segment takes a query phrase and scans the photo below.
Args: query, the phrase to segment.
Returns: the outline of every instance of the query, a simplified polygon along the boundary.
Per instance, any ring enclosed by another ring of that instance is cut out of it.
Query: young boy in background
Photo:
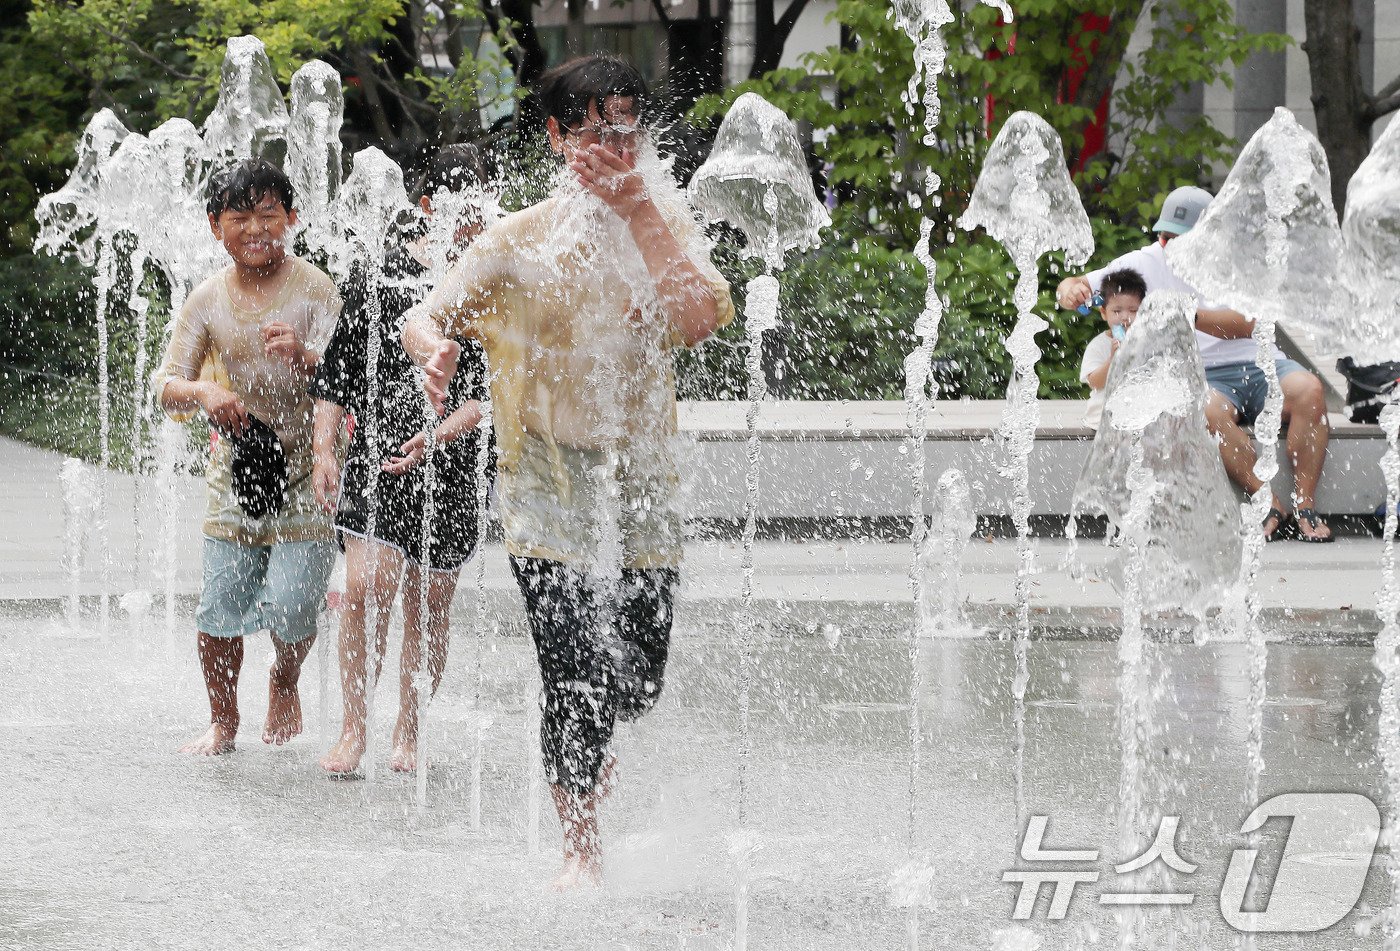
[[[203,409],[217,435],[207,469],[207,509],[203,529],[203,583],[197,615],[199,657],[211,708],[211,727],[181,751],[212,756],[233,751],[239,723],[237,688],[246,635],[265,629],[271,631],[276,656],[271,670],[264,742],[281,745],[302,731],[302,717],[297,686],[302,664],[314,640],[316,621],[336,552],[329,518],[315,500],[311,481],[313,404],[306,387],[341,310],[333,281],[313,266],[287,252],[290,229],[296,222],[293,190],[285,174],[265,160],[246,160],[211,181],[207,205],[210,227],[232,259],[232,264],[195,288],[178,316],[154,388],[165,411],[178,419]]]
[[[1100,312],[1108,328],[1092,340],[1086,348],[1081,364],[1080,379],[1092,389],[1085,415],[1085,424],[1096,431],[1099,427],[1105,400],[1105,389],[1112,362],[1147,293],[1145,281],[1137,271],[1126,268],[1111,272],[1104,277],[1099,294],[1101,301]]]

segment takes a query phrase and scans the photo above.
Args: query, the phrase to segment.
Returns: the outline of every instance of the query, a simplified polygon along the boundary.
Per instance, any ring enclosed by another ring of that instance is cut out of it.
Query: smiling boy
[[[154,388],[165,411],[178,419],[203,409],[218,435],[207,466],[207,508],[203,528],[203,584],[197,613],[198,651],[211,708],[211,727],[181,751],[212,756],[233,751],[239,723],[237,688],[246,635],[270,629],[275,649],[263,741],[280,746],[302,731],[302,717],[297,686],[301,666],[314,640],[316,619],[335,556],[330,520],[315,501],[311,482],[313,405],[306,388],[339,313],[340,301],[332,281],[312,265],[286,252],[291,228],[297,221],[292,188],[284,173],[264,160],[247,160],[213,179],[206,204],[210,227],[232,259],[232,264],[195,288],[178,316]]]

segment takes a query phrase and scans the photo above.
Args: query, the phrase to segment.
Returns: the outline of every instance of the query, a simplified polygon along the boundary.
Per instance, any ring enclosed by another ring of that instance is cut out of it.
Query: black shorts
[[[650,710],[660,697],[669,649],[675,590],[680,576],[677,568],[625,569],[615,589],[570,565],[542,559],[511,557],[512,568],[524,599],[544,686],[541,744],[548,780],[576,795],[588,795],[595,790],[617,719],[633,720]]]
[[[363,538],[367,536],[371,509],[375,510],[374,539],[400,550],[409,561],[436,571],[457,571],[473,554],[478,542],[478,493],[487,489],[476,484],[474,469],[477,440],[465,439],[438,449],[435,455],[432,530],[426,555],[423,546],[426,478],[424,464],[402,475],[379,472],[376,481],[377,505],[372,507],[369,492],[369,458],[362,446],[353,446],[342,472],[342,486],[335,519],[339,544],[344,548],[343,533]]]

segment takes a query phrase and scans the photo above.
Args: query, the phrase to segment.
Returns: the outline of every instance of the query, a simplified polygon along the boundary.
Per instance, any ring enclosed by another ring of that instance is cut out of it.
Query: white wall
[[[811,51],[819,51],[838,44],[840,39],[839,25],[828,21],[829,15],[835,10],[836,0],[810,0],[808,7],[803,11],[785,48],[781,64],[782,68],[802,68],[802,55]]]

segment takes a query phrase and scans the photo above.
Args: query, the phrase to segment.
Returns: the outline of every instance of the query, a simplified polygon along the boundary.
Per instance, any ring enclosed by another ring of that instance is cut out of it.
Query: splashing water
[[[373,453],[380,450],[379,413],[380,376],[378,370],[382,330],[381,288],[384,282],[383,253],[392,233],[413,210],[406,193],[401,169],[379,149],[371,146],[355,154],[351,170],[338,194],[333,212],[344,241],[330,255],[331,270],[346,277],[357,262],[364,268],[366,312],[366,413],[356,424],[363,426],[367,445]],[[379,637],[380,613],[389,607],[380,603],[377,584],[367,585],[365,624],[368,659],[365,688],[366,742],[363,758],[366,780],[375,779],[372,723],[379,665]],[[367,512],[365,537],[377,538],[379,466],[369,464],[366,493],[371,502]],[[381,544],[366,545],[369,554],[367,571],[370,578],[377,578]]]
[[[1265,763],[1262,750],[1267,642],[1262,620],[1258,576],[1264,543],[1263,524],[1272,502],[1271,483],[1278,471],[1277,448],[1283,402],[1276,366],[1275,326],[1284,314],[1316,333],[1340,333],[1341,322],[1328,314],[1338,294],[1340,230],[1332,204],[1325,156],[1315,138],[1301,127],[1288,110],[1280,108],[1246,145],[1218,195],[1191,231],[1167,244],[1167,258],[1176,273],[1203,294],[1253,318],[1256,361],[1268,384],[1268,396],[1253,429],[1260,448],[1253,472],[1262,485],[1241,508],[1241,520],[1246,532],[1240,572],[1242,595],[1235,608],[1236,624],[1243,627],[1248,645],[1251,701],[1248,731],[1248,769],[1243,793],[1245,804],[1256,804]]]
[[[924,634],[924,574],[921,563],[924,546],[925,516],[926,441],[932,354],[936,346],[944,308],[936,287],[936,266],[931,251],[932,217],[922,217],[915,256],[926,272],[925,302],[913,329],[920,342],[904,360],[904,394],[907,431],[905,451],[908,455],[912,487],[910,584],[916,613],[909,637],[908,658],[910,670],[908,687],[909,731],[907,818],[905,837],[909,865],[921,864],[915,845],[922,724],[919,707],[921,690],[920,640]],[[946,46],[940,30],[953,19],[945,0],[900,0],[893,9],[896,22],[914,42],[914,70],[903,98],[909,115],[914,114],[920,80],[924,83],[924,144],[934,142],[941,109],[937,81],[946,61]],[[909,903],[906,922],[908,945],[912,951],[919,946],[919,904]],[[933,169],[925,169],[925,196],[934,200],[941,182]]]
[[[79,630],[80,610],[80,590],[84,543],[95,515],[99,497],[93,474],[81,460],[70,457],[60,466],[59,479],[63,490],[64,532],[65,548],[64,561],[69,583],[66,618],[69,629],[75,631]]]
[[[925,533],[920,554],[920,576],[923,581],[919,608],[922,618],[921,637],[958,636],[964,633],[961,581],[962,562],[972,536],[976,530],[976,517],[966,476],[958,469],[949,469],[940,476],[936,489],[936,501],[929,530]]]
[[[1203,295],[1248,316],[1274,320],[1315,337],[1326,346],[1341,343],[1348,338],[1351,307],[1347,288],[1344,241],[1332,200],[1326,155],[1316,137],[1301,126],[1290,111],[1280,107],[1243,149],[1219,193],[1192,230],[1167,244],[1166,255],[1173,270]],[[1258,241],[1261,226],[1273,229],[1271,240]]]
[[[35,251],[59,254],[71,250],[82,264],[92,266],[95,261],[97,230],[90,230],[98,221],[100,205],[98,195],[100,169],[110,158],[129,132],[110,109],[103,108],[93,116],[78,139],[75,148],[77,159],[74,169],[65,183],[58,191],[39,199],[35,214],[38,230]]]
[[[286,172],[296,195],[303,238],[311,251],[328,250],[337,237],[329,231],[333,222],[332,207],[341,183],[343,153],[340,137],[344,111],[344,97],[338,72],[328,64],[317,59],[303,65],[292,75],[290,95],[291,104],[287,124],[287,153]]]
[[[1035,367],[1040,355],[1034,336],[1049,326],[1035,311],[1038,286],[1038,258],[1059,249],[1070,266],[1084,263],[1094,250],[1090,224],[1068,173],[1059,136],[1041,117],[1024,111],[1010,116],[990,148],[960,226],[969,230],[979,226],[1006,248],[1018,272],[1014,298],[1018,314],[1016,326],[1005,343],[1014,365],[1000,435],[1013,462],[1014,496],[1011,513],[1017,534],[1015,669],[1012,686],[1016,758],[1017,829],[1023,828],[1024,798],[1024,702],[1029,679],[1030,585],[1034,569],[1029,527],[1030,508],[1029,459],[1039,422],[1038,379]]]
[[[1368,361],[1400,360],[1400,125],[1391,122],[1348,183],[1346,208],[1342,228],[1348,264],[1345,283],[1355,291],[1356,305],[1337,308],[1348,315],[1347,344],[1368,356]]]
[[[431,572],[429,568],[435,515],[437,428],[438,419],[431,404],[424,398],[424,430],[426,437],[422,466],[424,475],[421,547],[423,562],[419,573],[418,608],[418,667],[411,678],[416,700],[415,785],[419,815],[424,815],[427,805],[427,711],[433,687],[431,669],[429,632],[432,627],[430,593]]]
[[[256,36],[246,35],[229,39],[222,67],[220,93],[214,109],[205,121],[203,133],[207,153],[218,167],[247,158],[262,157],[277,161],[281,156],[277,153],[285,147],[289,118],[282,92],[277,83],[263,43]]]
[[[719,128],[711,155],[694,175],[689,192],[695,207],[710,221],[724,221],[741,230],[747,239],[746,254],[761,256],[769,272],[781,270],[788,251],[816,246],[819,231],[831,223],[825,208],[817,201],[794,124],[784,113],[753,92],[743,94],[736,101]],[[747,344],[745,362],[749,403],[746,419],[747,443],[740,620],[736,647],[741,656],[738,692],[740,743],[738,767],[739,836],[748,837],[746,775],[750,747],[749,730],[750,674],[748,656],[756,623],[753,610],[753,584],[760,460],[757,427],[760,405],[768,393],[762,366],[763,332],[776,327],[780,286],[777,277],[764,273],[748,285],[745,329]],[[742,951],[747,946],[748,849],[737,852],[735,950]]]
[[[1072,511],[1107,515],[1111,538],[1122,535],[1132,503],[1125,477],[1131,456],[1141,448],[1145,465],[1159,487],[1158,498],[1172,503],[1154,506],[1146,515],[1142,553],[1146,572],[1155,581],[1141,593],[1143,611],[1155,612],[1180,609],[1200,620],[1231,602],[1237,596],[1232,582],[1242,551],[1236,499],[1225,474],[1217,444],[1205,424],[1203,412],[1207,391],[1193,328],[1195,300],[1183,294],[1150,293],[1113,362],[1105,392],[1109,423],[1100,428],[1076,485]]]
[[[1400,359],[1400,124],[1391,122],[1348,184],[1346,209],[1342,230],[1357,305],[1348,309],[1352,323],[1349,334],[1352,346],[1375,361]],[[1392,403],[1383,407],[1380,422],[1387,439],[1387,451],[1380,462],[1387,486],[1381,583],[1377,600],[1377,616],[1383,625],[1375,644],[1373,663],[1381,675],[1378,749],[1387,787],[1386,823],[1391,836],[1387,867],[1390,878],[1391,903],[1384,915],[1384,947],[1389,951],[1400,948],[1400,855],[1393,830],[1400,829],[1400,580],[1397,575],[1394,545],[1400,491],[1400,405]]]
[[[1156,735],[1148,698],[1152,692],[1145,657],[1144,612],[1182,605],[1203,619],[1208,609],[1228,601],[1230,570],[1238,561],[1241,544],[1234,514],[1235,508],[1216,445],[1205,424],[1206,383],[1192,329],[1195,301],[1189,295],[1154,292],[1148,296],[1112,365],[1105,395],[1105,417],[1076,488],[1074,510],[1084,508],[1108,515],[1112,541],[1123,549],[1120,581],[1122,628],[1119,644],[1119,716],[1120,768],[1117,824],[1119,856],[1138,856],[1148,804],[1144,763]],[[1144,919],[1140,907],[1117,908],[1120,946],[1127,949],[1143,938]]]

